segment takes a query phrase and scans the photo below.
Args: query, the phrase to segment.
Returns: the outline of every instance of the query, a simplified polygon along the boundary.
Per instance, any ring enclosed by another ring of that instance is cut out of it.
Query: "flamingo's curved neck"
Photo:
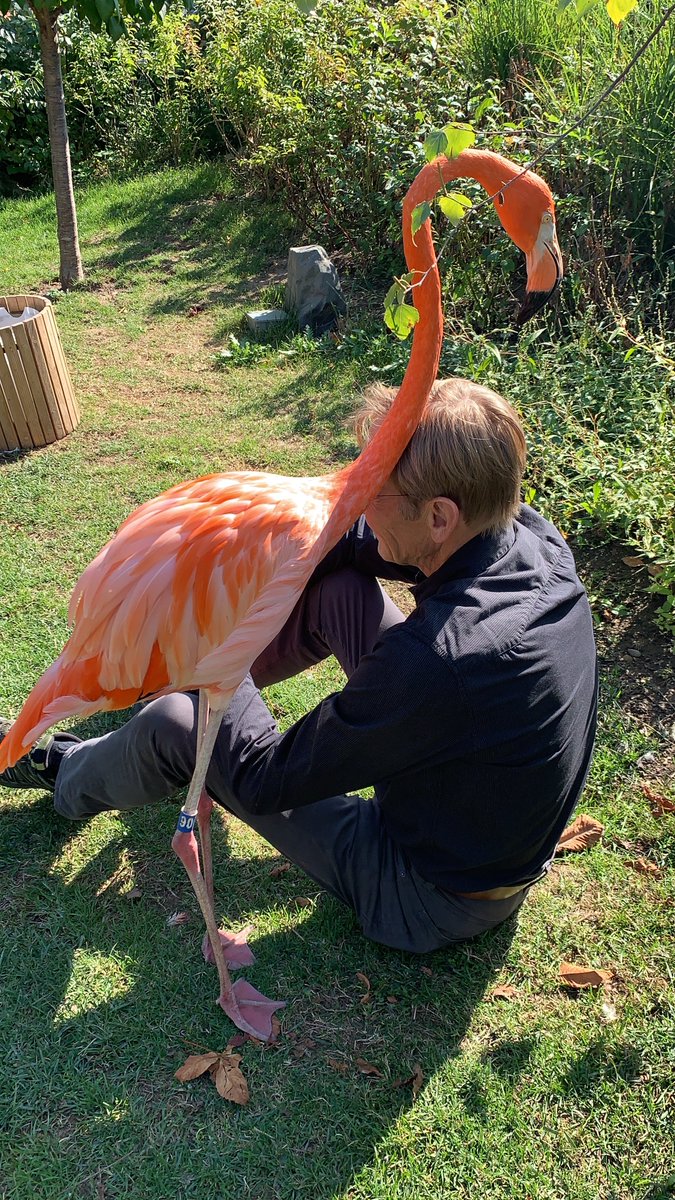
[[[425,222],[413,239],[411,229],[412,212],[417,205],[434,198],[442,184],[458,178],[472,177],[491,195],[496,195],[503,186],[519,174],[519,168],[501,156],[490,152],[467,150],[450,160],[442,156],[423,167],[413,182],[403,202],[403,242],[408,269],[415,273],[413,300],[421,316],[414,330],[411,354],[401,387],[388,413],[357,460],[333,476],[334,488],[337,499],[329,520],[316,546],[317,560],[326,553],[361,514],[389,477],[416,428],[437,375],[443,334],[440,281],[429,221]]]

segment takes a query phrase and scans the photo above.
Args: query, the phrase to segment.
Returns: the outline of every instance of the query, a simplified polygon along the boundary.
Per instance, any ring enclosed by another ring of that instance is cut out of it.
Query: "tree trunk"
[[[60,57],[55,32],[58,13],[36,4],[32,7],[39,26],[40,46],[43,69],[53,177],[57,217],[57,226],[60,257],[60,283],[64,290],[84,278],[79,245],[75,202]]]

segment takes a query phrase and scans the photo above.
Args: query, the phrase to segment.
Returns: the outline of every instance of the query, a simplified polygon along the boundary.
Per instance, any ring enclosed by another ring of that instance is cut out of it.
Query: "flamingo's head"
[[[552,195],[546,183],[532,171],[518,176],[494,197],[494,205],[503,227],[511,239],[526,255],[527,275],[526,296],[517,319],[519,325],[525,322],[555,294],[563,275],[562,257],[556,234],[555,207]]]

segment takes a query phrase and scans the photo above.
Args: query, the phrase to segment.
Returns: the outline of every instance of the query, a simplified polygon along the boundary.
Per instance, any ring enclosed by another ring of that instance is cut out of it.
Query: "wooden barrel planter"
[[[0,452],[44,446],[62,438],[72,431],[79,423],[80,415],[54,317],[52,305],[45,297],[33,295],[0,296],[0,308],[5,308],[13,316],[19,315],[28,307],[38,311],[19,323],[0,327]]]

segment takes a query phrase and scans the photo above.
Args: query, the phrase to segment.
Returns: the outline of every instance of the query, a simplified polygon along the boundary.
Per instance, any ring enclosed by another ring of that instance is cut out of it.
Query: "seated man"
[[[250,825],[323,887],[353,908],[366,936],[395,948],[424,953],[495,927],[519,907],[532,884],[545,874],[584,784],[592,753],[597,703],[596,659],[590,611],[568,547],[555,528],[518,500],[526,448],[517,413],[498,394],[460,378],[436,383],[422,421],[386,486],[315,573],[286,625],[254,665],[224,718],[206,781],[210,796]],[[53,788],[56,811],[72,819],[159,801],[189,783],[195,760],[197,697],[180,693],[150,702],[121,729],[87,742],[61,732],[45,738],[0,779],[5,786]],[[348,682],[281,735],[257,688],[293,675],[333,653],[343,667]],[[362,439],[381,421],[396,392],[376,385],[367,392],[359,422]],[[377,576],[412,581],[416,606],[407,620],[381,589]],[[347,794],[373,784],[374,800]]]

